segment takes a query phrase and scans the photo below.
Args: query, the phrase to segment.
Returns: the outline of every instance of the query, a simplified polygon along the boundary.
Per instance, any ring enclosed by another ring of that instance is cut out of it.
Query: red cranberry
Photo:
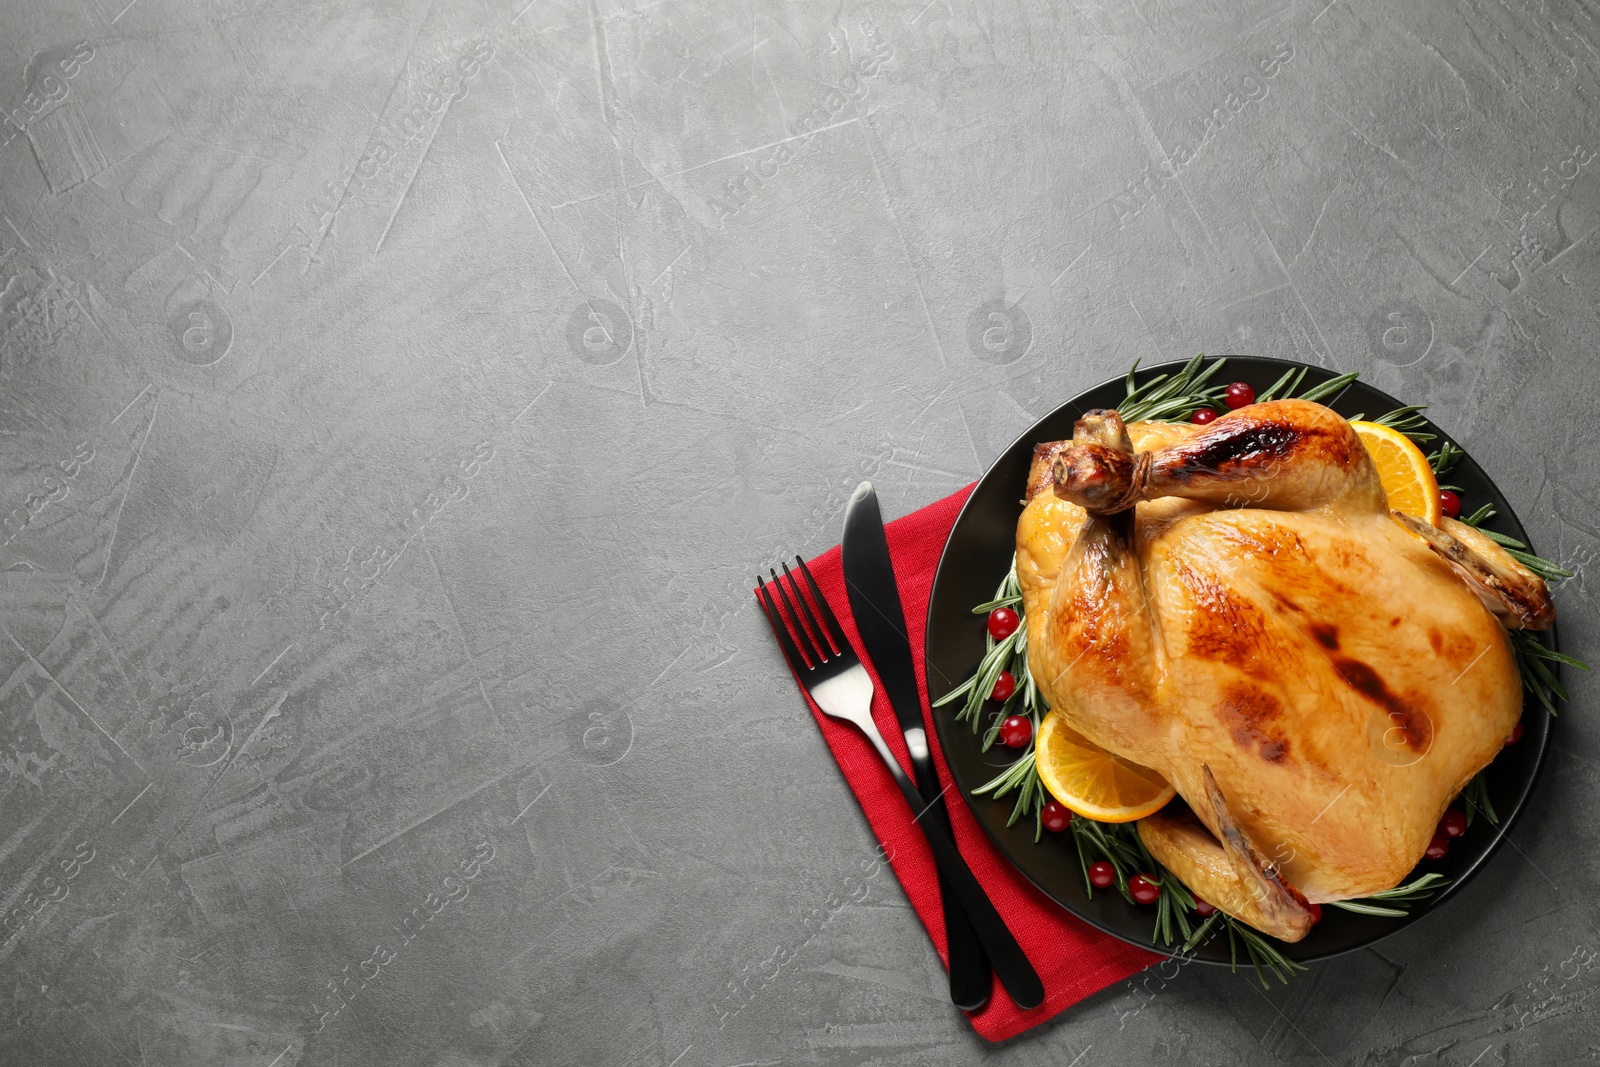
[[[1309,908],[1311,915],[1313,925],[1319,924],[1323,913],[1322,905],[1316,903],[1310,903]]]
[[[1437,831],[1447,838],[1460,838],[1467,830],[1467,818],[1464,812],[1457,809],[1449,809],[1441,819]]]
[[[1041,821],[1044,827],[1052,832],[1062,832],[1069,827],[1072,817],[1072,811],[1055,800],[1049,800],[1044,804],[1041,814]]]
[[[1448,841],[1443,834],[1436,833],[1428,845],[1424,855],[1427,860],[1438,860],[1445,857],[1449,849]]]
[[[1003,702],[1012,696],[1016,689],[1016,682],[1014,676],[1008,671],[1002,669],[991,692],[991,699]]]
[[[1505,740],[1505,745],[1513,745],[1519,742],[1523,735],[1523,725],[1520,719],[1513,728],[1512,732]]]
[[[1115,868],[1108,862],[1103,860],[1094,862],[1089,868],[1088,877],[1091,884],[1096,888],[1107,889],[1115,883]]]
[[[1136,874],[1128,880],[1128,890],[1135,903],[1142,905],[1154,904],[1160,898],[1160,887],[1143,874]]]
[[[1002,744],[1012,748],[1021,748],[1025,746],[1031,741],[1033,734],[1032,722],[1028,717],[1020,715],[1013,715],[1006,718],[1000,727],[999,738]]]
[[[991,612],[988,619],[988,630],[990,635],[994,640],[999,641],[1011,636],[1018,628],[1020,624],[1020,619],[1015,611],[1006,607],[998,607]]]
[[[1203,918],[1209,917],[1217,911],[1216,907],[1203,899],[1195,896],[1195,910],[1198,915]]]
[[[1444,515],[1453,519],[1458,518],[1461,512],[1461,504],[1460,497],[1452,490],[1441,490],[1439,495],[1441,510]]]
[[[1190,419],[1192,423],[1203,425],[1210,423],[1218,417],[1218,413],[1213,409],[1209,407],[1200,407],[1193,412]]]
[[[1255,399],[1254,389],[1246,382],[1233,382],[1226,387],[1224,400],[1228,408],[1235,409],[1254,403]]]

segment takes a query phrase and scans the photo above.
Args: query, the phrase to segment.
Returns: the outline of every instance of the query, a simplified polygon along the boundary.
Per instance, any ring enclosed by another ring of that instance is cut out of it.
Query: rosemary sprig
[[[1409,908],[1396,905],[1408,905],[1412,902],[1428,898],[1439,888],[1448,883],[1447,879],[1435,872],[1429,872],[1409,883],[1359,899],[1328,902],[1331,906],[1355,913],[1387,917],[1403,917],[1409,914]],[[1384,904],[1372,903],[1383,900]]]
[[[1536,634],[1525,630],[1508,631],[1517,667],[1525,689],[1553,716],[1557,714],[1556,701],[1568,702],[1569,696],[1549,664],[1562,664],[1586,671],[1591,669],[1588,663],[1546,647]],[[1527,551],[1528,546],[1518,539],[1481,527],[1498,513],[1492,504],[1485,503],[1461,521],[1479,531],[1503,547],[1515,560],[1547,582],[1559,581],[1573,576],[1573,572],[1551,561]],[[1469,805],[1468,824],[1472,821],[1474,808],[1480,808],[1492,824],[1499,821],[1489,800],[1484,775],[1480,772],[1462,793]]]
[[[1099,858],[1109,862],[1114,872],[1114,886],[1125,899],[1132,902],[1128,880],[1138,873],[1161,890],[1156,903],[1156,919],[1151,941],[1170,947],[1177,941],[1185,952],[1198,943],[1190,917],[1196,908],[1196,902],[1190,890],[1156,861],[1143,844],[1133,823],[1110,824],[1075,816],[1070,824],[1078,854],[1087,894],[1091,900],[1095,889],[1089,878],[1089,866]]]
[[[1507,553],[1530,570],[1548,582],[1562,580],[1575,576],[1573,572],[1553,562],[1525,551],[1526,546],[1516,547],[1522,543],[1487,530],[1483,532],[1497,542],[1512,541],[1512,545],[1505,545]]]
[[[1466,453],[1450,441],[1446,440],[1433,452],[1428,454],[1427,458],[1436,476],[1443,477],[1450,473]]]
[[[1126,380],[1126,396],[1117,409],[1125,423],[1140,421],[1180,421],[1188,419],[1197,408],[1220,404],[1225,391],[1223,387],[1206,385],[1227,361],[1220,357],[1204,367],[1204,353],[1195,355],[1176,375],[1160,374],[1141,385],[1136,385],[1137,359],[1129,371]]]
[[[1588,671],[1590,666],[1582,661],[1549,648],[1532,632],[1524,630],[1508,631],[1515,659],[1525,687],[1545,708],[1552,716],[1556,715],[1555,699],[1565,702],[1570,699],[1565,689],[1548,664],[1557,663]]]
[[[1437,435],[1427,432],[1427,422],[1420,413],[1427,405],[1408,405],[1379,416],[1373,420],[1375,423],[1388,426],[1401,432],[1419,445],[1436,439]]]
[[[1248,956],[1264,989],[1271,989],[1266,977],[1269,973],[1285,986],[1294,973],[1308,970],[1305,966],[1286,957],[1261,934],[1245,924],[1226,916],[1226,922],[1230,947],[1231,969],[1236,974],[1238,962],[1235,938],[1244,944]]]
[[[1219,357],[1206,366],[1203,354],[1199,353],[1174,374],[1160,374],[1141,384],[1137,383],[1138,360],[1130,369],[1126,379],[1126,397],[1117,409],[1126,424],[1138,421],[1185,421],[1200,407],[1215,407],[1222,402],[1226,388],[1208,384],[1226,362],[1226,357]],[[1310,367],[1289,368],[1270,388],[1257,396],[1256,402],[1294,397],[1299,391]],[[1347,372],[1306,390],[1299,398],[1316,401],[1340,392],[1359,377],[1359,372]]]
[[[1498,513],[1492,504],[1485,503],[1461,522],[1473,527],[1506,549],[1507,553],[1528,569],[1547,581],[1557,581],[1574,576],[1573,572],[1551,561],[1527,551],[1528,546],[1520,540],[1492,530],[1483,529],[1481,524]],[[1574,664],[1588,670],[1586,666],[1574,660]]]
[[[1220,911],[1215,911],[1195,928],[1181,946],[1180,952],[1186,954],[1199,944],[1205,940],[1212,929],[1220,921],[1226,922],[1229,917]]]
[[[1488,795],[1487,778],[1487,769],[1479,772],[1462,791],[1461,796],[1466,805],[1466,813],[1467,827],[1471,826],[1477,812],[1481,812],[1491,825],[1498,825],[1499,817]]]
[[[1006,825],[1011,826],[1022,816],[1032,814],[1035,822],[1035,844],[1042,838],[1042,809],[1047,794],[1037,773],[1035,751],[1030,748],[998,776],[973,790],[975,795],[990,794],[998,800],[1014,789],[1020,789]],[[1035,716],[1034,729],[1037,734],[1038,721]]]
[[[999,725],[1019,698],[1032,713],[1039,702],[1038,692],[1026,667],[1026,623],[1024,619],[1013,634],[999,641],[986,634],[986,648],[976,673],[965,682],[933,703],[932,707],[941,707],[965,696],[965,703],[956,716],[957,721],[969,721],[975,733],[980,723],[980,712],[1002,670],[1010,669],[1014,677],[1023,679],[986,736],[983,747],[986,752],[993,744]],[[1021,594],[1014,560],[993,599],[973,609],[975,614],[985,614],[1000,606],[1020,606]]]
[[[1196,906],[1192,892],[1178,879],[1164,871],[1153,880],[1161,890],[1157,903],[1157,912],[1153,942],[1159,937],[1163,945],[1172,946],[1174,939],[1174,926],[1177,932],[1177,940],[1185,944],[1192,935],[1192,929],[1188,917]],[[1158,866],[1152,859],[1152,866]]]
[[[1298,398],[1310,401],[1320,401],[1324,398],[1339,393],[1347,386],[1359,378],[1359,372],[1347,372],[1309,389]]]
[[[1010,670],[1014,678],[1021,680],[993,717],[980,745],[983,752],[989,751],[997,739],[1002,723],[1018,709],[1031,719],[1034,736],[1038,734],[1042,717],[1048,710],[1027,666],[1025,619],[1012,635],[998,642],[986,636],[986,652],[974,677],[933,704],[940,707],[963,696],[967,698],[956,719],[971,722],[974,732],[979,728],[982,709],[1002,670]],[[1013,825],[1021,816],[1032,815],[1035,825],[1035,843],[1042,837],[1042,809],[1047,794],[1036,772],[1035,751],[1032,747],[992,780],[973,790],[976,795],[988,794],[999,800],[1014,790],[1019,791],[1006,825]],[[974,614],[986,614],[1000,606],[1021,608],[1020,586],[1013,557],[1012,566],[996,591],[995,598],[973,608]]]
[[[1292,397],[1302,384],[1309,368],[1302,367],[1297,369],[1293,368],[1287,371],[1270,387],[1256,397],[1256,402],[1264,402],[1285,397]]]
[[[1149,855],[1131,824],[1102,823],[1075,815],[1070,824],[1079,857],[1087,895],[1092,900],[1095,889],[1089,879],[1089,867],[1097,857],[1106,861],[1112,866],[1115,878],[1114,886],[1123,897],[1131,903],[1132,897],[1127,884],[1131,876],[1145,871],[1145,861]],[[1150,865],[1155,866],[1152,858]]]

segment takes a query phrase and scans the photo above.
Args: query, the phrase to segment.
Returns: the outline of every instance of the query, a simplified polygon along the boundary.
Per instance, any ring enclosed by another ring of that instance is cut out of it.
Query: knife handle
[[[938,879],[946,934],[948,979],[952,1002],[963,1011],[974,1012],[981,1010],[990,998],[992,985],[990,961],[967,916],[954,894],[944,871],[939,868]],[[948,812],[931,760],[924,753],[920,759],[912,752],[913,770],[918,790],[928,809],[923,817],[954,838]]]
[[[990,998],[992,986],[992,966],[981,941],[942,868],[938,869],[938,880],[945,923],[949,988],[952,1003],[963,1011],[976,1012],[985,1007]],[[948,819],[940,823],[941,831],[949,833]]]
[[[1038,1007],[1045,1000],[1042,981],[960,854],[950,833],[939,825],[923,817],[928,807],[915,785],[891,753],[881,735],[876,729],[864,731],[893,775],[913,814],[913,820],[922,831],[932,850],[939,869],[968,919],[978,940],[987,954],[1002,985],[1018,1008],[1026,1010]]]

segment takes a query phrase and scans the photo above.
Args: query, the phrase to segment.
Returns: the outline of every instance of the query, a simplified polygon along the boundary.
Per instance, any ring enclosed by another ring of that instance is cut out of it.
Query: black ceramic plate
[[[1010,564],[1026,477],[1035,443],[1070,438],[1075,420],[1091,408],[1114,408],[1125,396],[1125,380],[1117,379],[1078,395],[1046,416],[1015,441],[982,477],[955,523],[941,557],[930,602],[926,644],[930,696],[937,700],[973,673],[984,650],[985,618],[971,614],[971,607],[990,599]],[[971,793],[1009,763],[1013,755],[999,746],[985,754],[969,724],[955,722],[959,701],[934,710],[936,727],[953,777],[981,825],[1011,862],[1041,890],[1071,912],[1108,933],[1154,951],[1175,951],[1151,944],[1155,909],[1131,905],[1113,891],[1087,898],[1075,846],[1068,835],[1045,834],[1036,845],[1031,818],[1006,827],[1014,796],[997,801]],[[1298,944],[1279,946],[1287,957],[1301,961],[1318,960],[1372,944],[1443,906],[1492,856],[1528,800],[1543,762],[1551,725],[1548,713],[1528,698],[1522,742],[1505,750],[1489,769],[1489,797],[1501,818],[1498,828],[1479,816],[1441,861],[1420,864],[1417,874],[1434,870],[1450,879],[1448,888],[1413,906],[1407,918],[1372,917],[1328,907],[1312,933]],[[1527,542],[1528,538],[1505,498],[1469,455],[1451,473],[1447,481],[1461,487],[1464,512],[1491,502],[1499,514],[1485,526]],[[1245,380],[1260,394],[1296,363],[1263,357],[1230,356],[1215,382]],[[1330,403],[1340,414],[1376,417],[1405,403],[1357,380]],[[1198,960],[1228,963],[1227,938],[1214,938],[1194,951]],[[1314,366],[1308,371],[1302,391],[1335,375]],[[1141,370],[1141,376],[1181,369],[1182,361]],[[1430,449],[1450,438],[1441,429],[1428,426],[1438,437]]]

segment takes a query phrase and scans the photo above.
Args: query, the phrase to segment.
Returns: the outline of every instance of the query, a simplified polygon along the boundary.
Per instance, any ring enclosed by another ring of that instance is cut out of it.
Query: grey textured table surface
[[[1579,572],[1557,591],[1567,648],[1600,661],[1590,561],[1600,546],[1595,426],[1600,258],[1600,14],[1580,3],[1175,2],[507,3],[17,0],[0,21],[0,791],[0,1062],[22,1065],[727,1065],[784,1063],[1253,1064],[1562,1064],[1600,1059],[1596,684],[1580,676],[1534,805],[1493,867],[1443,914],[1268,993],[1215,968],[1110,988],[992,1053],[947,1003],[936,958],[892,877],[834,906],[871,840],[745,591],[757,565],[834,543],[846,494],[866,475],[896,516],[966,484],[1034,417],[1133,361],[1240,350],[1359,370],[1378,386],[1427,404],[1509,491],[1541,551]]]

